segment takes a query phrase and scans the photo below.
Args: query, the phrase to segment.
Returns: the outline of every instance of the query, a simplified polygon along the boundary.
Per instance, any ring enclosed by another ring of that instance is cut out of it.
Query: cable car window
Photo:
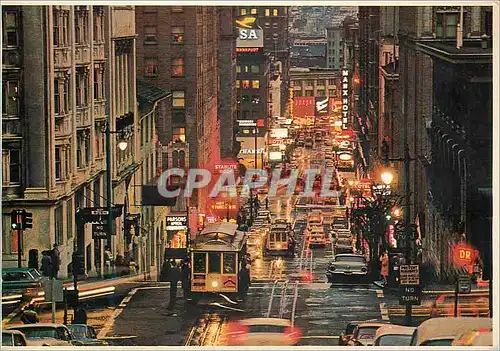
[[[282,239],[280,240],[284,242],[287,241],[286,233],[283,232],[282,235]]]
[[[206,254],[204,253],[194,253],[194,258],[193,267],[194,273],[205,273],[206,271],[206,262],[205,257],[206,259]]]
[[[209,255],[209,263],[208,272],[211,273],[221,273],[221,253],[211,252],[207,255]]]
[[[236,254],[234,253],[224,253],[223,256],[223,273],[226,274],[235,274],[236,272]]]

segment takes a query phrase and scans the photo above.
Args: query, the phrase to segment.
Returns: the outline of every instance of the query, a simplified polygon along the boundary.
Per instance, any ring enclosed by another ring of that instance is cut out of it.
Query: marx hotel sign
[[[348,125],[350,117],[349,112],[350,112],[349,97],[350,82],[349,79],[349,71],[347,70],[342,70],[342,83],[341,81],[342,90],[341,88],[342,94],[341,93],[342,101],[342,129],[344,130],[348,129]]]

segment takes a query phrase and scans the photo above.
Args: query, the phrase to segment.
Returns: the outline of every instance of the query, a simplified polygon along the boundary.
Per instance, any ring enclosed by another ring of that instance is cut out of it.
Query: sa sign
[[[240,29],[239,34],[239,39],[242,40],[257,40],[258,38],[257,31],[254,29]]]

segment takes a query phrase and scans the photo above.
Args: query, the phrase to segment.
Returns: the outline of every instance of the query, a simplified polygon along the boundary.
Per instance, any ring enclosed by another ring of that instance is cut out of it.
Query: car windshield
[[[6,282],[9,281],[10,281],[31,280],[32,278],[28,272],[6,272],[2,273],[2,280]]]
[[[18,330],[24,333],[27,339],[40,338],[58,338],[58,336],[57,332],[55,328],[47,327],[32,327],[28,328],[25,328]]]
[[[412,335],[387,335],[380,337],[377,341],[376,347],[377,346],[410,346],[411,338],[412,340]]]
[[[2,333],[2,346],[13,346],[12,338],[11,334],[6,333]]]
[[[364,259],[363,257],[353,256],[336,256],[335,259],[336,261],[345,262],[351,262],[364,263]]]
[[[346,328],[345,334],[353,334],[355,327],[356,329],[357,324],[348,324]]]
[[[250,325],[248,331],[250,333],[284,333],[284,332],[286,328],[285,326],[273,325]]]
[[[369,327],[363,327],[359,328],[357,338],[359,340],[373,339],[375,337],[376,331],[377,331],[379,327],[377,326],[371,326]]]
[[[87,329],[85,326],[77,325],[70,325],[68,326],[75,339],[82,339],[86,338],[86,335]]]
[[[30,274],[36,279],[42,277],[42,275],[38,270],[34,269],[32,270],[30,270]]]

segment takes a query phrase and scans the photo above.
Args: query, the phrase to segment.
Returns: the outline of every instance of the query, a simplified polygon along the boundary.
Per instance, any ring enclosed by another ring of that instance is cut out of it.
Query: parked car
[[[379,328],[376,332],[374,346],[410,346],[411,342],[412,336],[416,328],[414,327],[408,327],[397,325],[388,325]]]
[[[15,330],[6,330],[2,331],[2,346],[28,346],[27,341],[25,336],[22,332]]]
[[[72,335],[68,327],[62,324],[40,323],[35,324],[18,325],[7,328],[7,330],[16,330],[22,332],[25,336],[27,340],[28,346],[83,346],[82,342],[75,339]]]
[[[85,324],[72,324],[67,326],[71,332],[74,339],[82,342],[84,346],[108,346],[109,344],[105,340],[101,340],[97,338],[97,333],[93,327]]]
[[[375,336],[377,331],[380,327],[387,326],[390,322],[363,322],[358,324],[353,332],[353,336],[347,341],[347,346],[373,346],[375,340]]]
[[[300,340],[300,332],[298,328],[292,327],[290,320],[286,319],[272,318],[250,318],[231,323],[228,327],[227,338],[227,342],[229,346],[290,346],[297,345]]]
[[[368,269],[366,261],[364,255],[354,254],[337,254],[334,258],[329,264],[327,270],[326,275],[330,283],[342,278],[353,278],[362,279],[366,278],[368,273]]]
[[[492,329],[488,328],[479,329],[475,329],[464,333],[459,336],[452,341],[452,346],[493,346],[493,338]]]
[[[425,321],[417,327],[412,337],[411,346],[451,346],[454,340],[463,333],[480,328],[492,328],[492,318],[460,317],[440,317],[438,318],[432,318]]]
[[[360,322],[358,321],[352,321],[347,324],[345,331],[341,332],[340,336],[339,337],[339,346],[346,346],[351,337],[352,339],[353,333],[356,327]]]
[[[42,275],[37,269],[31,268],[2,268],[2,289],[3,293],[8,292],[18,292],[22,293],[28,289],[39,290],[43,290],[42,284],[45,279]]]

